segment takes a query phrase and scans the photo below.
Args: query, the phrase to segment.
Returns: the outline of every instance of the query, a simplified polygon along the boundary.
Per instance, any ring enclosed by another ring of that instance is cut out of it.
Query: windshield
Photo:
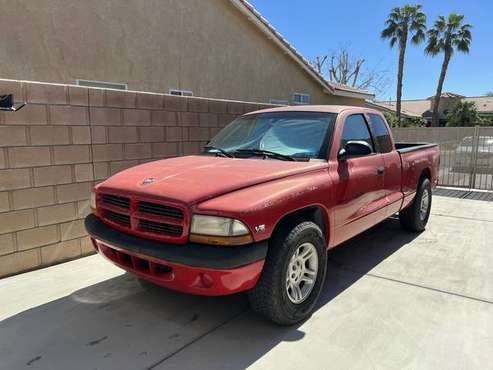
[[[274,112],[268,113],[248,115],[237,118],[218,133],[207,145],[206,152],[213,153],[219,151],[234,154],[238,151],[243,154],[249,150],[269,152],[291,157],[295,159],[326,158],[328,143],[333,131],[334,123],[337,115],[333,113],[317,112]]]

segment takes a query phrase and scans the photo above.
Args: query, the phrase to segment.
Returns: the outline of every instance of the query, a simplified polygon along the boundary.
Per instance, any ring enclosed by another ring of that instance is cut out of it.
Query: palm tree
[[[397,89],[396,116],[399,124],[401,120],[401,104],[403,77],[404,64],[406,48],[409,34],[412,34],[411,42],[416,45],[425,40],[426,20],[426,16],[422,11],[422,5],[406,5],[402,7],[396,7],[392,9],[385,23],[386,27],[381,33],[381,39],[389,39],[390,46],[391,48],[398,44],[399,48],[399,60],[397,82]]]
[[[452,13],[446,18],[443,16],[439,16],[434,25],[427,33],[428,39],[427,45],[425,51],[428,55],[435,56],[443,52],[444,56],[437,88],[433,104],[432,126],[438,126],[439,121],[438,112],[440,98],[448,66],[451,58],[455,50],[468,54],[472,37],[470,29],[473,27],[468,24],[463,24],[464,16],[456,13]]]

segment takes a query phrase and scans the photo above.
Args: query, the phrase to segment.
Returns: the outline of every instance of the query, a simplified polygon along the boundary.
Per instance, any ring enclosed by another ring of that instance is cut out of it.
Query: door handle
[[[385,168],[382,166],[381,166],[377,168],[377,175],[384,175],[385,171]]]

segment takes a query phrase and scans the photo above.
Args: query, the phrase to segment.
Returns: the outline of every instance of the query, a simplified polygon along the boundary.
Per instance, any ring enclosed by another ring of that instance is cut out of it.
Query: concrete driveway
[[[329,253],[328,277],[319,305],[311,319],[301,325],[289,328],[278,327],[254,315],[248,308],[244,295],[216,298],[189,296],[161,289],[143,288],[133,277],[95,256],[0,280],[0,369],[219,369],[242,369],[248,367],[263,369],[403,369],[478,369],[493,368],[493,203],[435,196],[429,228],[419,235],[402,232],[397,220],[389,220]]]

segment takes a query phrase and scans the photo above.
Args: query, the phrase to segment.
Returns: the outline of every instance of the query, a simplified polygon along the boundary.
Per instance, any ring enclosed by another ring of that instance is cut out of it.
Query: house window
[[[170,95],[185,96],[193,96],[193,92],[189,90],[182,90],[174,89],[170,89],[169,92]]]
[[[293,95],[293,104],[301,105],[304,104],[310,104],[310,96],[309,94],[295,93]]]
[[[76,81],[76,85],[90,87],[94,87],[110,89],[127,90],[128,90],[128,84],[126,83],[117,83],[102,81],[89,80],[77,79]]]
[[[289,101],[285,99],[270,99],[270,104],[283,105],[289,105]]]

